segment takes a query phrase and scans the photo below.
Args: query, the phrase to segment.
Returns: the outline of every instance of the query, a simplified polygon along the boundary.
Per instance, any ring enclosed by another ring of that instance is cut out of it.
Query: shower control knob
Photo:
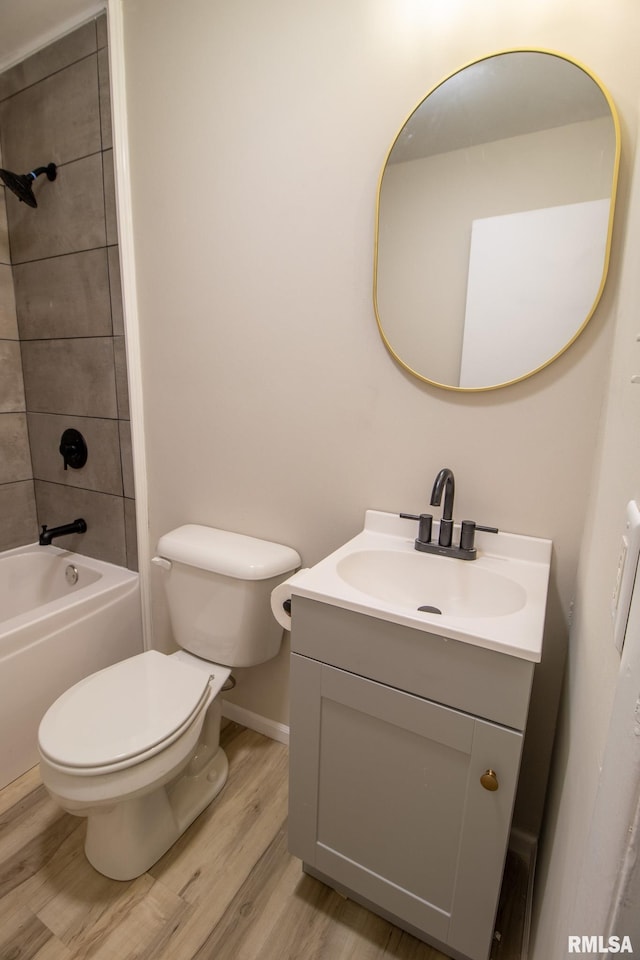
[[[86,464],[88,453],[86,443],[81,433],[73,428],[69,428],[63,432],[60,443],[59,451],[63,458],[65,471],[69,466],[75,469],[80,469]]]
[[[497,791],[499,787],[499,783],[495,771],[489,768],[485,772],[480,778],[480,782],[484,789],[491,791]]]

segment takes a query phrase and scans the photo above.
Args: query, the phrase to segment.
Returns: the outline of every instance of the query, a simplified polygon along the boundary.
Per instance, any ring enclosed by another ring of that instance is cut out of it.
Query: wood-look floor
[[[0,792],[0,960],[228,960],[442,960],[442,954],[302,873],[300,862],[288,854],[286,844],[287,786],[287,748],[230,722],[224,727],[222,740],[230,762],[230,777],[224,790],[166,855],[145,875],[128,883],[109,880],[92,869],[83,855],[85,821],[62,812],[47,796],[35,768]],[[518,960],[520,921],[513,922],[514,897],[509,897],[502,921],[516,932],[504,931],[494,960]],[[508,884],[521,898],[517,880]]]

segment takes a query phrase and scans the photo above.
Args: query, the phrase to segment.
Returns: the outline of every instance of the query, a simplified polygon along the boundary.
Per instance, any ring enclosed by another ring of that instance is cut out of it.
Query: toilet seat
[[[61,771],[85,777],[114,772],[140,763],[163,750],[184,734],[210,701],[215,664],[202,669],[155,651],[148,651],[93,674],[72,687],[51,706],[42,720],[39,731],[39,749],[48,764]]]

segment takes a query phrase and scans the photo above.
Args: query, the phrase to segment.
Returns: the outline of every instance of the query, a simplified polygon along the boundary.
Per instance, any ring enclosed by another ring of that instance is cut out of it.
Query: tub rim
[[[80,571],[83,567],[99,574],[99,579],[67,594],[0,622],[0,659],[13,653],[17,649],[21,632],[27,632],[29,627],[50,619],[55,627],[55,621],[62,621],[67,612],[75,611],[83,615],[85,611],[77,611],[79,607],[86,606],[86,613],[111,601],[113,595],[137,589],[139,582],[139,573],[109,562],[84,555],[53,545],[41,546],[36,542],[0,552],[0,572],[2,561],[15,556],[46,554],[68,564],[74,564]]]

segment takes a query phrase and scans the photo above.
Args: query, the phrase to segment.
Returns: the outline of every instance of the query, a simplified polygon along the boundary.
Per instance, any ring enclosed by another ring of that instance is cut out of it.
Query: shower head
[[[36,178],[43,173],[47,175],[48,180],[52,181],[56,179],[56,164],[50,163],[46,166],[41,166],[26,174],[22,175],[13,173],[4,169],[0,169],[0,178],[7,187],[17,196],[20,201],[25,203],[31,207],[37,207],[37,202],[33,192],[32,185]]]

